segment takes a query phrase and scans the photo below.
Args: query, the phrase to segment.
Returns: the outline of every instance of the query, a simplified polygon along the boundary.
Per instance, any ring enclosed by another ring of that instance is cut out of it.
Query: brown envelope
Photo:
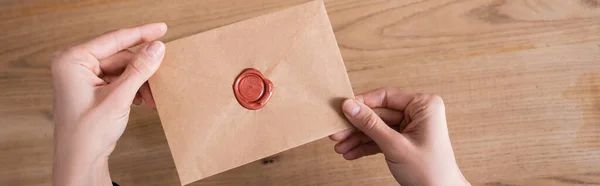
[[[350,127],[340,111],[341,101],[345,98],[353,98],[353,93],[339,49],[322,1],[313,1],[284,10],[226,26],[167,43],[164,62],[149,82],[155,99],[158,111],[175,163],[182,184],[188,184],[195,181],[318,139]],[[237,102],[232,87],[235,79],[245,68],[256,68],[274,83],[274,90],[271,98],[263,108],[256,110],[249,110],[243,107]]]

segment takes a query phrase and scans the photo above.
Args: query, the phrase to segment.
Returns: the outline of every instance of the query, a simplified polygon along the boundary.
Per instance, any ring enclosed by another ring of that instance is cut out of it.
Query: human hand
[[[87,42],[59,53],[52,59],[51,66],[53,78],[54,100],[54,151],[53,184],[62,186],[77,185],[112,185],[108,169],[108,157],[114,149],[117,141],[123,133],[127,124],[132,103],[138,105],[144,100],[148,106],[154,107],[154,102],[147,81],[158,68],[164,56],[165,46],[161,41],[153,41],[163,36],[168,29],[165,23],[154,23],[131,28],[121,29],[104,34]],[[150,45],[143,46],[137,53],[130,52],[128,48],[151,41]]]
[[[355,99],[346,99],[342,105],[342,111],[346,117],[356,128],[350,129],[331,135],[330,139],[339,142],[334,146],[334,150],[348,160],[352,160],[383,152],[388,166],[395,179],[402,185],[470,185],[464,177],[457,166],[448,133],[444,105],[441,98],[434,95],[409,93],[391,88],[383,88],[357,95]]]

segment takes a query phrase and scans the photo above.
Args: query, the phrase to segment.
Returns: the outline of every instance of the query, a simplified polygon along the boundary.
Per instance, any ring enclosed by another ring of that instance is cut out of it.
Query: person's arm
[[[343,102],[342,109],[346,117],[356,128],[350,129],[331,135],[330,139],[339,142],[334,146],[334,150],[348,160],[352,160],[379,153],[384,153],[387,164],[394,178],[403,186],[418,185],[470,185],[470,183],[465,179],[456,163],[447,128],[444,103],[439,96],[405,92],[392,88],[383,88],[358,95],[353,99],[348,99]]]
[[[153,41],[163,36],[168,29],[165,23],[154,23],[131,28],[120,29],[100,36],[92,40],[59,53],[52,59],[51,66],[53,79],[54,99],[54,107],[53,111],[55,128],[54,135],[53,185],[62,186],[81,186],[112,185],[108,168],[108,159],[115,147],[117,141],[123,133],[127,124],[132,103],[138,105],[144,101],[149,106],[153,107],[154,103],[149,86],[146,81],[158,68],[163,59],[165,47],[161,41]],[[126,49],[147,42],[151,42],[135,53]]]

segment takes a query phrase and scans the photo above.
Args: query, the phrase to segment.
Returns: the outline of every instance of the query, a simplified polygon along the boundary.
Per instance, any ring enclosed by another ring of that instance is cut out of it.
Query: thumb
[[[348,99],[343,102],[342,106],[342,110],[347,119],[358,129],[372,139],[383,150],[388,147],[400,145],[402,143],[406,141],[405,137],[390,127],[370,108],[354,99]]]
[[[140,88],[157,70],[161,63],[164,57],[165,49],[164,43],[159,41],[155,41],[139,50],[133,59],[126,68],[123,73],[119,78],[120,83],[117,87],[118,94],[123,95],[127,95],[131,97],[130,103],[133,98]]]

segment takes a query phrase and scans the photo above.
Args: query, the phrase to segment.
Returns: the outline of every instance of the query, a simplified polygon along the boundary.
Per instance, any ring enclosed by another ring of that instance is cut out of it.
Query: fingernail
[[[168,28],[166,23],[160,23],[160,30],[163,31],[167,30],[167,28]]]
[[[163,55],[164,51],[164,44],[163,46],[162,42],[156,41],[154,42],[152,42],[146,49],[147,54],[151,57],[154,58],[159,58]]]
[[[342,107],[342,110],[346,115],[354,117],[360,110],[360,106],[356,100],[352,99],[347,99],[349,100],[345,101]]]

